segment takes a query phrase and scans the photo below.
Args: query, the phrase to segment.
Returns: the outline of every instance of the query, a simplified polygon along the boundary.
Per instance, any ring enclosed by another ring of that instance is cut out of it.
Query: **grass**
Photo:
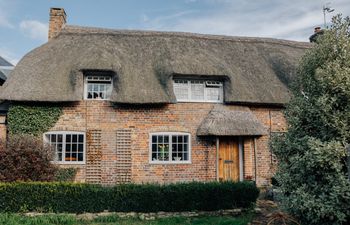
[[[0,214],[0,225],[181,225],[203,225],[245,225],[252,220],[252,215],[249,214],[238,217],[219,217],[217,216],[192,218],[178,217],[169,218],[152,220],[153,221],[144,221],[137,219],[123,219],[116,216],[109,216],[99,217],[95,219],[91,220],[78,219],[74,216],[70,215],[48,215],[32,217],[29,217],[17,214]]]

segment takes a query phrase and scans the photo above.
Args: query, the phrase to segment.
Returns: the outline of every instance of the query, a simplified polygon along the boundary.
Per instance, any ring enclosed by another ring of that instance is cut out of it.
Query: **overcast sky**
[[[313,33],[313,26],[323,26],[323,16],[322,7],[329,2],[331,7],[336,11],[327,14],[327,23],[334,14],[341,13],[345,16],[350,16],[350,0],[335,0],[331,1],[313,0],[122,0],[16,0],[0,0],[0,55],[15,64],[27,53],[32,49],[39,46],[47,41],[48,19],[49,7],[64,7],[68,17],[68,24],[121,29],[140,29],[170,31],[177,31],[238,36],[268,37],[302,41],[308,41],[308,37]]]

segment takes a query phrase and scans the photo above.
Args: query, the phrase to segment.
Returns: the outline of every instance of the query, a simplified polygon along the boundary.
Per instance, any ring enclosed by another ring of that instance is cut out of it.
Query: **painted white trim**
[[[74,165],[82,165],[86,164],[86,153],[87,155],[86,146],[86,134],[85,132],[71,131],[50,131],[43,134],[43,136],[44,144],[49,142],[47,139],[46,135],[55,134],[55,135],[60,134],[62,134],[62,156],[65,155],[65,151],[66,135],[68,134],[79,135],[83,135],[84,139],[83,146],[83,161],[56,161],[58,160],[50,161],[55,164]],[[63,157],[62,158],[63,160]]]
[[[153,133],[149,133],[149,164],[162,165],[171,164],[169,165],[180,164],[191,164],[192,162],[192,147],[191,142],[192,144],[192,138],[190,133],[184,132],[151,132]],[[188,160],[186,161],[172,161],[172,158],[171,161],[153,161],[152,158],[152,136],[154,135],[169,135],[169,156],[170,156],[172,152],[171,148],[172,142],[172,135],[188,135]]]
[[[91,101],[109,101],[113,90],[113,80],[111,75],[110,77],[111,79],[107,81],[102,81],[105,82],[110,82],[111,88],[111,93],[109,94],[109,98],[103,99],[91,99],[87,98],[88,91],[87,84],[88,86],[88,81],[87,77],[90,76],[94,76],[92,75],[84,75],[84,91],[83,96],[84,100]],[[96,79],[96,83],[102,82],[97,80]],[[94,82],[94,80],[90,80],[90,82]],[[107,96],[107,92],[106,90],[106,94]],[[108,76],[107,74],[106,76]]]
[[[219,95],[220,99],[218,100],[207,100],[207,93],[208,85],[205,83],[213,80],[197,79],[173,79],[173,90],[176,98],[175,87],[178,86],[180,86],[180,84],[185,84],[183,83],[175,83],[175,80],[180,80],[185,81],[187,82],[188,94],[188,99],[178,99],[177,97],[177,102],[199,102],[218,103],[223,103],[224,96],[223,89],[223,82],[221,81],[214,80],[212,81],[219,82],[221,83],[219,84],[213,85],[215,86],[210,85],[209,88],[218,88],[219,90]],[[193,100],[191,94],[191,81],[203,81],[203,90],[204,88],[203,96],[203,100]]]

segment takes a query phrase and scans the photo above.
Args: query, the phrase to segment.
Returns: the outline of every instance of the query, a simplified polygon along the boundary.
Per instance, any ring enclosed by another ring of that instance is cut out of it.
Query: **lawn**
[[[220,217],[216,216],[208,217],[189,218],[181,217],[177,217],[161,219],[157,219],[152,221],[144,221],[137,219],[122,219],[115,216],[111,216],[99,217],[95,219],[91,220],[78,219],[74,216],[70,215],[53,215],[30,217],[24,216],[17,214],[0,214],[0,225],[117,225],[169,225],[189,225],[194,224],[198,225],[202,224],[217,225],[245,225],[252,220],[252,215],[243,215],[239,217],[225,217],[227,216]]]

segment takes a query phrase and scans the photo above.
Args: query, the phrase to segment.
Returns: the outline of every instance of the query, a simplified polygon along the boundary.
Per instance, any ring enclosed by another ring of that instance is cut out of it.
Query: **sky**
[[[67,24],[74,25],[120,29],[154,30],[163,31],[177,31],[223,35],[278,38],[299,41],[308,41],[308,37],[312,34],[315,26],[323,27],[324,21],[322,7],[327,4],[335,11],[326,15],[326,22],[329,23],[332,16],[340,13],[344,16],[350,16],[350,0],[332,0],[328,1],[316,0],[0,0],[0,55],[15,65],[29,51],[47,42],[49,13],[50,7],[64,8],[67,14]]]

